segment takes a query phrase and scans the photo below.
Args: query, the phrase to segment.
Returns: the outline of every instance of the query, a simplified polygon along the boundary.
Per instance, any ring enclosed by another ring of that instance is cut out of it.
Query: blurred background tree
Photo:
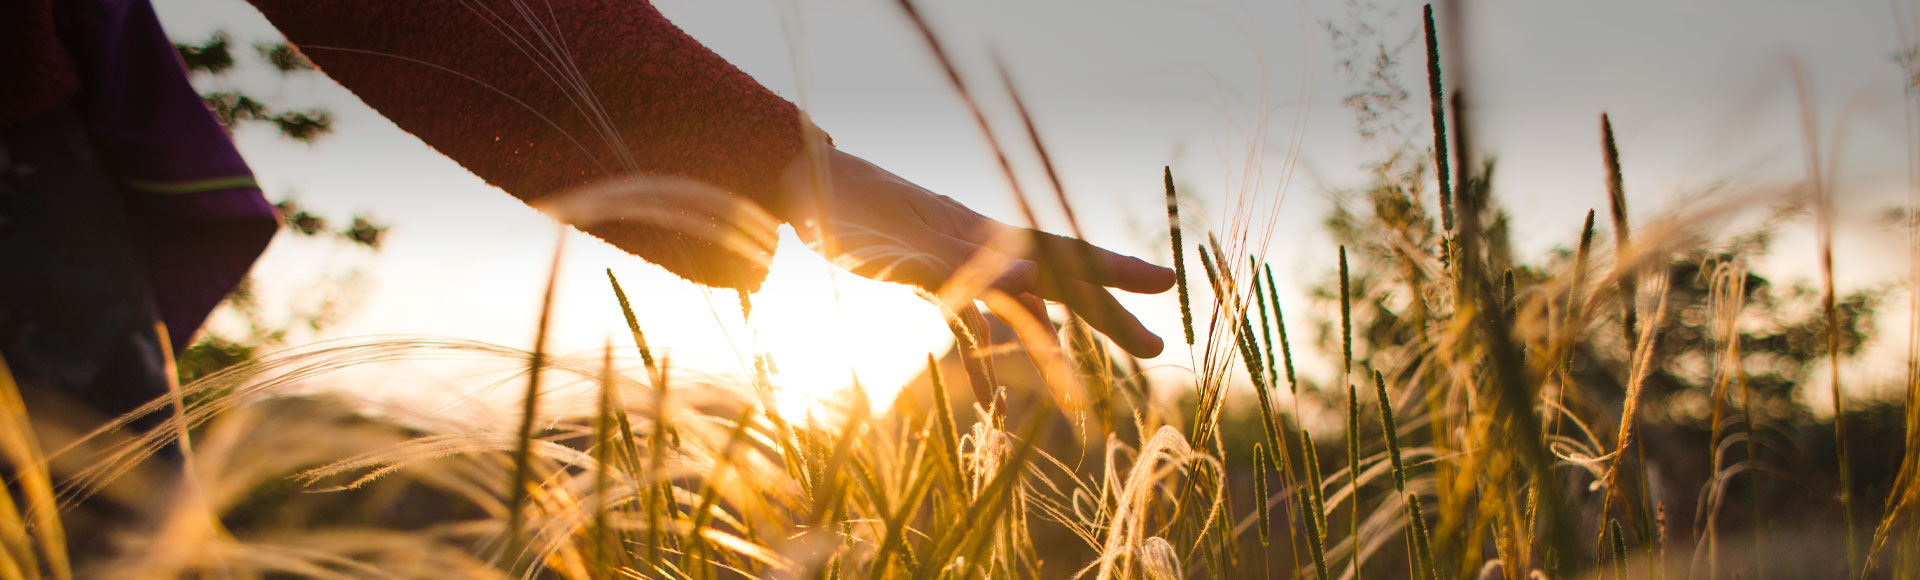
[[[354,308],[362,274],[352,266],[318,273],[306,290],[308,301],[289,297],[265,297],[251,276],[223,301],[197,340],[178,356],[178,373],[183,383],[248,360],[284,344],[296,333],[317,333],[342,320]],[[283,138],[302,143],[313,144],[333,130],[331,113],[324,109],[287,110],[238,89],[228,88],[226,80],[237,64],[229,35],[217,31],[198,44],[176,43],[177,51],[214,116],[231,132],[249,124],[271,125]],[[331,219],[308,210],[284,194],[276,204],[281,216],[283,233],[301,239],[321,240],[350,248],[378,251],[388,226],[372,216],[357,214],[346,220]],[[287,43],[260,43],[253,45],[255,56],[283,78],[313,73],[314,68],[307,59]]]
[[[1655,324],[1654,279],[1665,279],[1665,316],[1652,331],[1651,361],[1635,412],[1637,444],[1623,461],[1643,476],[1621,485],[1645,490],[1648,505],[1631,507],[1645,518],[1640,541],[1671,535],[1684,545],[1704,541],[1709,529],[1739,536],[1763,536],[1769,527],[1806,531],[1842,525],[1834,499],[1843,485],[1835,466],[1834,416],[1810,405],[1826,396],[1829,326],[1820,291],[1806,275],[1759,273],[1781,231],[1811,225],[1804,195],[1774,208],[1756,225],[1706,239],[1638,275],[1639,325]],[[1445,219],[1437,191],[1430,121],[1407,112],[1425,110],[1427,98],[1410,95],[1397,75],[1405,56],[1419,52],[1418,30],[1400,38],[1365,24],[1389,20],[1351,3],[1347,21],[1326,24],[1353,94],[1342,102],[1355,115],[1356,131],[1380,153],[1365,169],[1373,179],[1359,188],[1331,192],[1336,205],[1323,222],[1349,259],[1354,375],[1339,379],[1362,385],[1376,368],[1390,377],[1416,377],[1448,364],[1439,348],[1458,327],[1447,255],[1448,221],[1457,240],[1466,224],[1477,222],[1478,260],[1504,296],[1515,341],[1547,332],[1527,325],[1557,326],[1566,313],[1564,273],[1576,270],[1578,246],[1560,247],[1534,259],[1518,253],[1510,238],[1510,219],[1493,192],[1493,156],[1465,150],[1470,123],[1450,118],[1454,195],[1474,201],[1450,207],[1482,207],[1476,220]],[[1625,406],[1635,349],[1619,299],[1598,301],[1595,321],[1583,332],[1541,396],[1587,424],[1554,421],[1548,428],[1563,436],[1588,429],[1610,445]],[[1859,521],[1876,522],[1902,454],[1902,416],[1898,403],[1850,396],[1846,410],[1852,484]],[[1841,362],[1861,354],[1874,342],[1879,307],[1892,288],[1883,283],[1837,294],[1832,329]],[[1594,287],[1607,274],[1608,208],[1599,208],[1593,248],[1583,297],[1617,289]],[[1316,312],[1340,312],[1342,287],[1339,272],[1329,271],[1308,291]],[[1321,316],[1310,336],[1319,349],[1337,361],[1343,348],[1338,316]],[[1301,396],[1327,410],[1344,409],[1347,385],[1306,383]],[[1847,390],[1855,392],[1904,392],[1864,384],[1854,377]],[[1525,344],[1524,357],[1547,356],[1544,344]],[[1547,305],[1548,313],[1514,312],[1529,303]],[[1737,344],[1738,362],[1727,363],[1728,342]],[[1403,445],[1427,445],[1424,432]],[[1321,454],[1343,452],[1335,440]],[[1572,231],[1566,242],[1576,244],[1583,232]],[[1442,535],[1436,542],[1465,542]]]

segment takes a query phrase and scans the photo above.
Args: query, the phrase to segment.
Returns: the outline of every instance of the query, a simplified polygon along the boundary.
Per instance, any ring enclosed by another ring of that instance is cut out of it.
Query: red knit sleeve
[[[774,210],[779,174],[803,146],[798,110],[685,34],[644,0],[251,0],[283,34],[329,75],[396,124],[492,184],[526,202],[636,168],[646,174],[692,178],[715,185]],[[766,273],[764,267],[729,250],[664,228],[615,224],[586,230],[698,283],[755,290]]]
[[[80,87],[75,64],[61,42],[54,12],[54,4],[47,0],[25,0],[0,6],[0,129],[9,128],[48,111],[71,100]]]

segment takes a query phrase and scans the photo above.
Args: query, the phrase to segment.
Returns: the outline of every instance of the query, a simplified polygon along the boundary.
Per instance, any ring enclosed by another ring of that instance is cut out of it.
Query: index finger
[[[1173,270],[1151,264],[1141,259],[1113,252],[1082,240],[1033,229],[1016,227],[989,220],[998,235],[1019,235],[1027,237],[1033,243],[1027,255],[1044,272],[1099,286],[1115,288],[1134,293],[1160,293],[1172,288],[1175,282],[1175,274]]]

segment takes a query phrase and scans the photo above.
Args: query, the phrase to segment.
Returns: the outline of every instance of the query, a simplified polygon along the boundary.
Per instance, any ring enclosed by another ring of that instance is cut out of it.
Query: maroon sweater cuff
[[[499,0],[249,0],[318,66],[387,118],[490,183],[529,203],[600,179],[631,173],[685,177],[707,182],[775,211],[781,172],[802,148],[803,133],[797,109],[685,34],[648,3],[629,0],[554,0],[531,4]],[[752,290],[765,278],[765,255],[749,256],[668,228],[639,224],[610,224],[585,230],[698,283]]]

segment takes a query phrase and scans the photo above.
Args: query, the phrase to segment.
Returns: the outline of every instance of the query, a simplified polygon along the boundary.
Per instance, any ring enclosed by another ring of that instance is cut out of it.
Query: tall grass
[[[1298,374],[1279,291],[1262,249],[1226,246],[1243,232],[1185,232],[1170,166],[1161,176],[1192,381],[1146,386],[1141,362],[1113,354],[1076,319],[1061,337],[1021,308],[997,308],[1031,351],[1035,380],[1021,385],[1004,353],[1014,349],[972,306],[1011,304],[1007,295],[934,293],[946,308],[961,372],[928,355],[925,392],[875,416],[858,386],[797,418],[773,403],[783,383],[763,352],[747,379],[708,378],[677,369],[650,345],[638,321],[650,304],[633,302],[609,269],[608,285],[638,349],[618,358],[610,348],[579,358],[548,353],[545,340],[557,276],[551,274],[532,351],[461,341],[401,338],[312,345],[217,372],[83,437],[41,449],[18,391],[0,363],[0,449],[13,476],[0,500],[0,578],[865,578],[869,579],[1278,577],[1282,578],[1629,577],[1629,544],[1646,549],[1649,578],[1668,573],[1666,533],[1666,504],[1656,503],[1645,404],[1676,317],[1667,262],[1702,243],[1695,226],[1724,212],[1711,207],[1628,228],[1618,146],[1603,115],[1601,162],[1616,234],[1611,253],[1593,247],[1595,212],[1589,211],[1570,262],[1545,271],[1506,261],[1488,168],[1452,168],[1437,27],[1430,7],[1423,14],[1433,141],[1430,176],[1374,200],[1401,213],[1341,245],[1325,309],[1304,320],[1327,331],[1321,350],[1340,356],[1335,382]],[[1722,573],[1722,513],[1734,475],[1758,473],[1761,444],[1737,326],[1748,296],[1741,264],[1713,271],[1715,343],[1709,454],[1687,461],[1709,466],[1698,552],[1709,577]],[[302,385],[337,373],[448,357],[499,368],[521,391],[513,421],[462,422],[398,407],[294,397]],[[64,526],[56,511],[124,500],[124,484],[191,438],[193,463],[164,472],[177,483],[140,488],[166,509],[116,533],[108,556],[68,564],[66,536],[106,532]],[[1884,545],[1911,561],[1897,517],[1920,490],[1905,467],[1865,561],[1869,573]],[[901,4],[992,144],[1000,144],[962,76],[912,2]],[[1830,249],[1824,240],[1829,365],[1838,373]],[[1579,353],[1625,344],[1627,366],[1607,369]],[[1186,252],[1197,252],[1210,291],[1188,291]],[[1756,536],[1752,557],[1723,565],[1757,575],[1769,564]],[[1722,429],[1737,385],[1741,435]],[[1030,114],[1014,95],[1029,141],[1044,153]],[[152,413],[161,427],[137,434],[121,427]],[[1054,197],[1071,211],[1068,196],[1044,158]],[[1624,338],[1602,331],[1618,308]],[[1762,516],[1758,491],[1746,490],[1752,519]],[[1100,415],[1099,438],[1083,434],[1090,413]],[[1365,412],[1356,366],[1378,413]],[[996,147],[997,162],[1016,185],[1009,156]],[[1745,444],[1746,460],[1731,465],[1726,450]],[[1846,415],[1834,376],[1836,419]],[[1049,371],[1071,355],[1074,372]]]
[[[1845,529],[1845,549],[1843,556],[1848,576],[1854,576],[1857,540],[1854,522],[1853,481],[1847,441],[1847,418],[1844,393],[1842,389],[1838,321],[1833,277],[1833,237],[1835,206],[1823,159],[1814,111],[1811,104],[1804,101],[1810,98],[1804,71],[1797,64],[1792,67],[1794,85],[1801,99],[1800,116],[1807,174],[1806,179],[1816,224],[1823,311],[1827,325],[1825,336],[1836,446],[1836,458],[1840,484],[1838,496]]]
[[[532,456],[531,452],[541,393],[540,384],[546,356],[546,343],[565,245],[565,235],[563,230],[557,242],[541,304],[532,353],[530,359],[526,390],[522,398],[521,414],[517,434],[513,476],[508,483],[510,502],[508,507],[507,540],[503,553],[514,569],[522,568],[517,560],[524,551],[525,539],[522,535],[524,529],[526,504],[528,500]]]
[[[42,461],[42,452],[19,387],[4,358],[0,356],[0,453],[4,456],[10,483],[19,487],[19,498],[11,493],[0,494],[0,562],[0,575],[10,578],[40,578],[44,576],[65,580],[73,577],[65,535],[57,510],[57,503],[49,473]]]
[[[1193,319],[1186,276],[1185,249],[1178,209],[1178,200],[1170,166],[1163,168],[1163,175],[1166,197],[1173,265],[1176,274],[1175,278],[1185,344],[1192,346],[1195,342]]]

